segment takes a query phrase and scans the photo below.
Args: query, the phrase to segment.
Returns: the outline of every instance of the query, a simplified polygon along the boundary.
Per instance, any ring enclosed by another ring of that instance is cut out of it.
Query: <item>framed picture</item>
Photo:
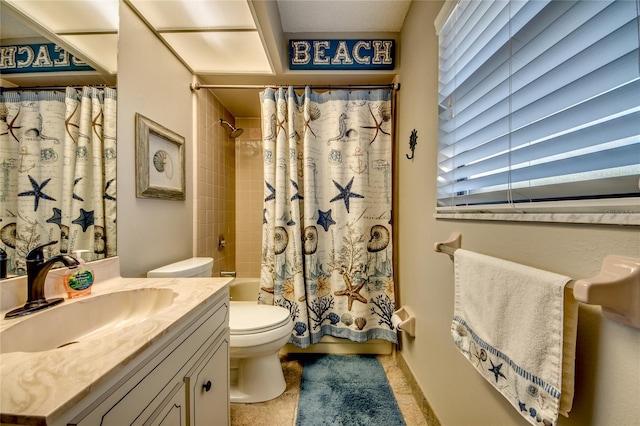
[[[173,200],[185,200],[185,138],[140,114],[136,113],[135,117],[136,139],[136,197],[141,198],[147,198]]]

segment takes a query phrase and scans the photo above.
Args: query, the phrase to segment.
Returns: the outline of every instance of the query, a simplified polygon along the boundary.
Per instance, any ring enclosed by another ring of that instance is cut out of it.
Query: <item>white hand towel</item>
[[[573,298],[573,292],[565,286],[572,279],[568,277],[461,249],[455,250],[455,294],[454,317],[451,330],[455,344],[481,374],[533,425],[555,425],[559,414],[567,415],[573,400],[575,357],[575,345],[577,325],[577,304]]]

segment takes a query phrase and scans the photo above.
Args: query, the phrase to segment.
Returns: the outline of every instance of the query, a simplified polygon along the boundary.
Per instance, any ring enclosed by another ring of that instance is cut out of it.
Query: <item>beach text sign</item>
[[[309,40],[291,39],[289,43],[289,65],[291,70],[392,70],[395,66],[395,39],[351,39],[347,40],[337,39],[315,39]]]

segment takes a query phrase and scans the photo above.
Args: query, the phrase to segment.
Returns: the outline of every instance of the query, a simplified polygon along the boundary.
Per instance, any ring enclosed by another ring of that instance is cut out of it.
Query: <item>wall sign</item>
[[[297,40],[289,40],[289,66],[291,70],[392,70],[395,66],[395,41],[391,39],[367,39],[363,40],[357,39],[349,40],[331,39]]]
[[[73,71],[93,71],[94,69],[83,61],[68,52],[54,43],[42,43],[40,44],[27,44],[0,46],[0,71],[7,73],[23,73],[46,72]]]

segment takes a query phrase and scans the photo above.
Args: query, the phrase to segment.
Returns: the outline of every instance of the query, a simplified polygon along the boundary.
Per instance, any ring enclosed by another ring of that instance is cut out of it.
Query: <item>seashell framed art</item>
[[[137,112],[135,116],[136,140],[136,197],[171,200],[185,200],[185,138]]]

